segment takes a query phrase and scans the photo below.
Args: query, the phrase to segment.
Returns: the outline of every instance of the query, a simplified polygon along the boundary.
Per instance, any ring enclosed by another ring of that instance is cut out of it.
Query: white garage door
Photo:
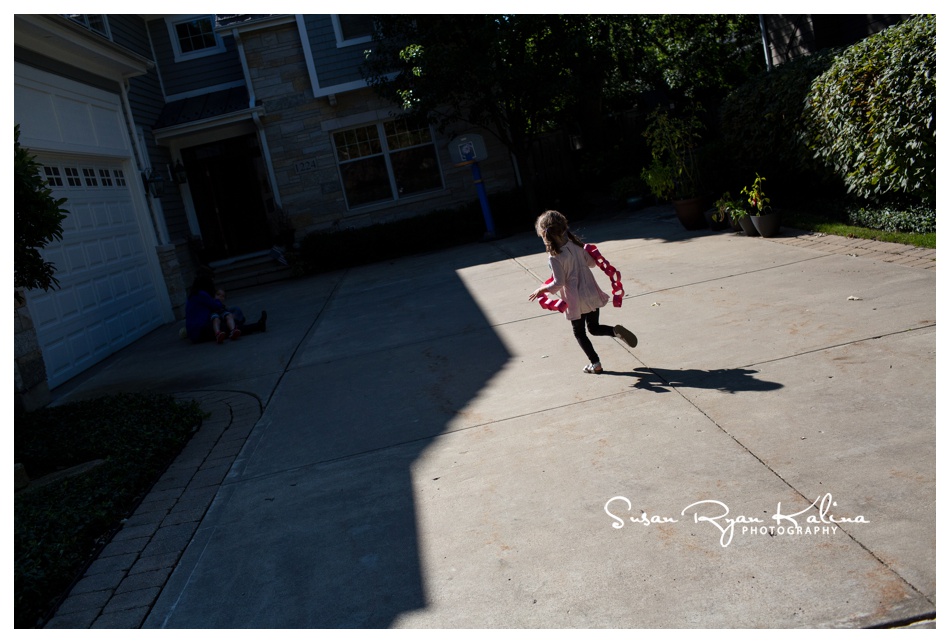
[[[136,177],[129,177],[119,161],[37,155],[55,196],[68,198],[65,207],[69,212],[63,223],[63,239],[44,248],[43,257],[55,265],[59,289],[28,291],[27,299],[45,361],[49,386],[54,388],[162,324],[162,312],[148,264],[148,251],[136,215],[128,182]]]

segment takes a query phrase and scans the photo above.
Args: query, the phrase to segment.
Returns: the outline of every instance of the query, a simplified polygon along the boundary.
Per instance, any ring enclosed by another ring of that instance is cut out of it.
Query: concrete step
[[[282,264],[276,260],[273,254],[268,251],[264,253],[212,264],[214,271],[214,279],[216,287],[221,288],[228,292],[259,285],[285,280],[293,276],[293,272],[289,266]]]

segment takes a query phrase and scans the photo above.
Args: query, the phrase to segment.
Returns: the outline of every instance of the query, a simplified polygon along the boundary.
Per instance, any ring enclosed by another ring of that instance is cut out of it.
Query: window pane
[[[63,181],[61,177],[59,168],[54,166],[43,166],[46,181],[49,186],[63,186]]]
[[[391,200],[393,197],[384,158],[380,156],[370,158],[344,164],[340,166],[340,171],[348,204],[351,208],[376,201]]]
[[[387,142],[391,150],[401,149],[415,145],[431,142],[431,134],[428,126],[424,123],[411,123],[403,120],[386,122],[385,127],[387,138]]]
[[[441,175],[434,146],[428,145],[397,152],[391,154],[391,161],[400,197],[429,190],[440,189],[442,185]]]
[[[346,161],[382,153],[377,127],[372,125],[334,134],[334,143],[337,150],[339,162]]]
[[[372,15],[338,15],[339,22],[342,34],[343,40],[348,40],[363,37],[368,37],[372,35],[373,24]]]
[[[78,169],[74,167],[66,167],[64,168],[67,181],[69,186],[77,187],[81,187],[82,183],[80,178]]]
[[[179,42],[180,50],[183,54],[204,49],[215,47],[216,43],[210,18],[201,18],[176,24],[175,27]]]

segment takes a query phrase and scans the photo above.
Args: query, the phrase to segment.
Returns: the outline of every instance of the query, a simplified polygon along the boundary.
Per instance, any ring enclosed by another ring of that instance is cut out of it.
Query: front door
[[[262,196],[262,185],[253,161],[260,152],[255,135],[247,135],[181,150],[204,247],[204,261],[209,262],[244,255],[269,248],[272,244],[272,236]]]

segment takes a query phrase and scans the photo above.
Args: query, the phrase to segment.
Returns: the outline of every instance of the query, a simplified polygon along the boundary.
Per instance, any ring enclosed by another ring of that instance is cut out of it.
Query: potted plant
[[[771,237],[776,235],[780,228],[780,215],[772,209],[769,198],[765,196],[763,185],[766,179],[756,173],[756,177],[751,187],[742,187],[741,193],[747,196],[747,201],[752,210],[752,222],[757,232],[763,237]]]
[[[657,199],[672,202],[681,223],[689,230],[706,228],[697,155],[697,151],[703,126],[696,113],[696,109],[684,116],[675,116],[659,108],[653,112],[644,135],[651,149],[651,164],[642,170],[641,177]]]
[[[711,218],[721,224],[728,224],[735,232],[745,231],[748,236],[757,236],[757,233],[751,221],[744,201],[740,199],[733,199],[730,192],[726,191],[720,199],[715,202]]]

